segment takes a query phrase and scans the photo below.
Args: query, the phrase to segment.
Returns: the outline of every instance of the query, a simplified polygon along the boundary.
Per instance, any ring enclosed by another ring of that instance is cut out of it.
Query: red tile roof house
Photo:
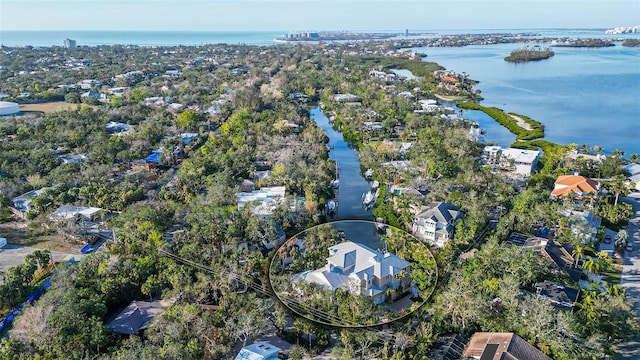
[[[557,178],[554,189],[551,193],[551,196],[556,197],[567,197],[571,192],[575,194],[576,199],[583,198],[585,195],[590,194],[597,195],[600,189],[600,184],[596,181],[592,179],[577,175],[564,175]]]
[[[553,360],[523,339],[513,333],[480,332],[474,334],[467,345],[462,355],[462,359],[499,360]]]

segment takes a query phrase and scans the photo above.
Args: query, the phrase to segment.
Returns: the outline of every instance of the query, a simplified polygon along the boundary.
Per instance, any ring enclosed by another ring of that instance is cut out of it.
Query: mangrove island
[[[536,46],[532,48],[527,47],[513,50],[510,55],[504,58],[505,61],[518,63],[523,62],[544,60],[554,56],[554,52],[548,48],[542,49]]]

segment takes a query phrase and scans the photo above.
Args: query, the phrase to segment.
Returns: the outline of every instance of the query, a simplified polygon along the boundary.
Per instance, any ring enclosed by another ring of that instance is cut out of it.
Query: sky
[[[195,31],[245,31],[346,30],[411,30],[566,28],[608,28],[622,26],[640,25],[640,0],[421,0],[0,0],[0,31],[14,30],[136,30]]]

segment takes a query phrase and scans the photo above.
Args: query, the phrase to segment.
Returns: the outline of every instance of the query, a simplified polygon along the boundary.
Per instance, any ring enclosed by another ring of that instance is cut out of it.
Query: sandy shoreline
[[[529,124],[523,120],[523,119],[518,116],[510,114],[507,114],[517,121],[517,125],[524,129],[528,131],[532,131],[533,129],[530,124]]]

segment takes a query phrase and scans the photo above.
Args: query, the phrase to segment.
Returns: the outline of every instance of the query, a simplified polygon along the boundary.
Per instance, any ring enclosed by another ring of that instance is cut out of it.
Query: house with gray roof
[[[420,239],[428,242],[438,247],[444,247],[446,243],[449,239],[453,238],[455,225],[462,216],[460,208],[452,204],[445,202],[432,202],[425,208],[415,216],[412,228],[413,234]]]
[[[573,249],[567,244],[561,244],[553,240],[517,233],[511,233],[506,242],[508,244],[520,247],[526,250],[531,250],[538,253],[551,260],[557,267],[556,271],[561,271],[566,273],[572,281],[578,282],[582,273],[581,270],[574,268],[574,259],[572,255]]]
[[[348,241],[330,247],[326,265],[321,268],[296,274],[293,282],[302,281],[314,283],[325,289],[333,291],[339,288],[371,297],[375,303],[380,304],[386,300],[386,288],[392,288],[401,294],[411,290],[410,269],[410,263],[389,252],[381,253],[362,244]]]
[[[564,311],[569,311],[573,312],[574,305],[578,299],[580,289],[572,288],[564,284],[546,280],[535,284],[536,292],[537,296],[547,299],[557,308]]]
[[[33,203],[32,198],[45,194],[47,190],[52,190],[52,187],[45,187],[40,189],[30,191],[12,199],[13,207],[17,210],[23,215],[33,207]]]
[[[131,335],[136,334],[140,331],[148,328],[153,318],[163,313],[167,304],[161,301],[145,302],[147,301],[134,301],[118,314],[107,326],[107,330],[111,332],[127,335]]]

